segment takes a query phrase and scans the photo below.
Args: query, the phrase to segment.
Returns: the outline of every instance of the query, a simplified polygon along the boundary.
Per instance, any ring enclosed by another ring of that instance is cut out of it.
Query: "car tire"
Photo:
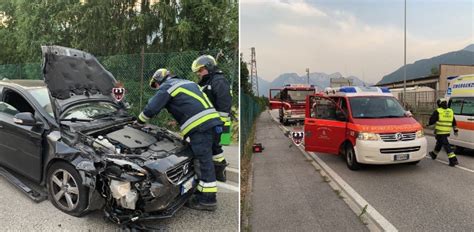
[[[353,171],[358,170],[362,167],[361,166],[357,161],[357,160],[354,149],[353,149],[352,145],[346,145],[345,154],[345,160],[348,168]]]
[[[48,196],[53,205],[60,210],[70,215],[78,217],[84,215],[88,204],[88,197],[89,193],[87,187],[82,185],[82,179],[77,170],[71,165],[65,162],[56,162],[48,169],[47,180]]]

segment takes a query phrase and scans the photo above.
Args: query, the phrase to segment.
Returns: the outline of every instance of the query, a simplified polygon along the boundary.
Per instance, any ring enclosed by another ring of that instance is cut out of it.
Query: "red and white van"
[[[304,125],[305,137],[305,150],[310,151],[344,155],[348,167],[352,170],[360,169],[360,164],[385,164],[408,163],[416,164],[427,154],[427,142],[424,136],[422,126],[405,110],[387,88],[371,87],[351,87],[332,89],[326,89],[324,93],[320,93],[308,96],[306,102],[306,116]]]

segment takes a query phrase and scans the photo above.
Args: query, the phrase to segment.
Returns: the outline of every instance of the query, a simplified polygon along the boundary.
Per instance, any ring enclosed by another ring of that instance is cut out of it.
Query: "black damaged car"
[[[90,54],[74,49],[56,46],[42,46],[44,80],[8,80],[0,81],[0,165],[3,173],[10,177],[19,175],[42,186],[47,191],[49,199],[55,207],[68,214],[78,217],[93,210],[103,209],[107,218],[117,223],[126,223],[144,219],[154,219],[170,217],[185,203],[196,187],[194,164],[190,147],[180,137],[165,129],[150,125],[144,128],[133,128],[134,117],[128,114],[126,104],[120,98],[121,90],[114,88],[118,81]],[[39,198],[39,194],[14,177],[9,179],[34,199]]]

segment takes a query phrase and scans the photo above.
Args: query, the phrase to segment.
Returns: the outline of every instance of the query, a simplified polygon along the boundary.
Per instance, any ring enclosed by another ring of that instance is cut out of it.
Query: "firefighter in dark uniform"
[[[217,207],[216,195],[217,191],[217,185],[214,167],[212,157],[212,145],[219,135],[215,129],[222,126],[222,122],[218,113],[196,83],[191,81],[185,80],[172,75],[165,69],[158,69],[154,74],[150,81],[150,86],[158,91],[149,101],[137,119],[136,124],[142,125],[160,112],[164,107],[169,111],[176,120],[180,126],[181,133],[184,138],[189,137],[191,148],[195,157],[199,162],[199,183],[197,187],[197,192],[190,199],[188,203],[189,208],[214,211]]]
[[[194,60],[191,68],[193,72],[197,73],[200,79],[199,84],[202,90],[207,96],[217,110],[224,125],[222,129],[222,133],[221,138],[226,135],[227,138],[229,138],[231,123],[230,112],[231,114],[232,100],[230,86],[222,71],[218,69],[216,60],[211,55],[203,55]],[[222,145],[222,140],[213,145],[213,159],[215,167],[217,180],[225,182],[226,180],[226,176],[225,167],[228,165],[223,154]]]
[[[446,99],[439,99],[437,102],[438,107],[432,114],[429,120],[428,126],[435,124],[435,133],[436,143],[434,151],[429,152],[429,154],[433,160],[436,159],[438,154],[442,147],[444,148],[447,153],[449,161],[449,166],[453,166],[458,165],[458,161],[449,143],[448,138],[452,129],[453,129],[455,135],[457,136],[458,131],[456,127],[456,121],[454,117],[454,113],[452,109],[448,108],[448,104]]]

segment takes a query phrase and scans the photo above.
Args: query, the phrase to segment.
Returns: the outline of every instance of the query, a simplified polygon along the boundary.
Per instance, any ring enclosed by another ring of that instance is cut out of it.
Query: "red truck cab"
[[[270,109],[279,109],[279,119],[280,123],[286,125],[291,122],[303,121],[305,117],[305,108],[306,96],[310,95],[315,93],[316,89],[313,85],[293,84],[289,85],[285,85],[284,87],[276,89],[271,89],[269,94],[270,98],[269,105]]]
[[[333,154],[340,154],[344,155],[348,168],[352,170],[358,170],[362,164],[381,164],[410,163],[415,164],[425,157],[427,149],[427,142],[420,124],[406,111],[387,88],[369,87],[351,87],[328,89],[321,93],[311,95],[307,97],[304,128],[305,134],[305,149],[309,151]]]

